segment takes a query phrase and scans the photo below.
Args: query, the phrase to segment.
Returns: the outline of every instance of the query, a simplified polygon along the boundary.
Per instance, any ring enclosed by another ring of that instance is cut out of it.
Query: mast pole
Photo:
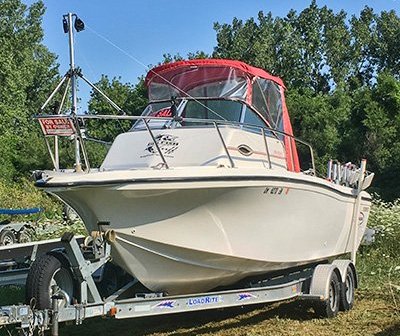
[[[70,65],[71,87],[71,102],[72,104],[71,109],[71,113],[77,122],[76,115],[77,117],[77,78],[75,72],[75,65],[74,44],[73,21],[73,13],[68,13],[68,23],[69,45]],[[79,138],[76,132],[74,136],[75,154],[75,168],[76,172],[82,172],[82,167],[80,155],[80,147]]]

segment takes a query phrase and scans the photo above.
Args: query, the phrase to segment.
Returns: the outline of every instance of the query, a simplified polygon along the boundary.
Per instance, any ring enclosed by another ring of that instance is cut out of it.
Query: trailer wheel
[[[52,286],[57,285],[59,289],[58,293],[63,299],[59,301],[59,307],[63,307],[71,303],[75,292],[74,280],[72,275],[70,269],[54,256],[46,254],[36,259],[32,265],[28,274],[26,285],[26,297],[27,303],[30,303],[33,298],[35,299],[35,307],[39,309],[48,309],[52,308],[51,298],[52,294]]]
[[[345,280],[342,284],[340,294],[340,308],[342,311],[346,311],[351,310],[354,304],[355,282],[355,275],[352,267],[348,266],[346,272],[346,276]]]
[[[315,312],[320,316],[330,318],[334,317],[338,314],[340,302],[340,289],[341,285],[336,272],[332,272],[331,277],[329,283],[329,296],[327,300],[321,301],[316,302],[314,308]]]
[[[16,244],[16,239],[15,235],[12,231],[8,229],[4,229],[4,230],[0,232],[0,246],[13,245],[15,242]]]
[[[18,238],[18,242],[21,243],[27,243],[32,241],[32,234],[30,230],[26,228],[24,230],[23,228],[20,232],[19,231],[17,236]]]

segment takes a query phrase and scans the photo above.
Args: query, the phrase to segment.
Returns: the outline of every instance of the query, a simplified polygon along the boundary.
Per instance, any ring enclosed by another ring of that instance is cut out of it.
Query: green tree
[[[381,15],[376,17],[376,38],[373,45],[372,55],[377,65],[378,71],[382,71],[383,70],[391,73],[398,79],[400,79],[400,47],[399,43],[400,37],[400,19],[394,10],[387,12],[382,12]]]
[[[349,49],[350,60],[350,64],[348,76],[349,87],[353,90],[365,85],[369,86],[376,71],[373,58],[371,51],[376,39],[376,27],[375,22],[376,16],[372,8],[366,7],[361,12],[358,18],[354,14],[350,20],[350,33],[352,40],[351,49]]]
[[[266,14],[259,12],[257,20],[251,18],[244,22],[235,18],[232,20],[232,24],[215,24],[214,27],[217,33],[217,45],[214,50],[213,57],[239,59],[267,70],[274,74],[283,77],[288,87],[311,89],[316,93],[322,92],[327,93],[340,83],[344,82],[349,68],[349,52],[351,41],[351,36],[346,24],[346,13],[342,11],[336,14],[325,6],[321,8],[317,6],[316,1],[312,1],[309,7],[298,13],[292,9],[285,18],[273,17],[271,13]]]
[[[314,146],[319,157],[317,161],[320,171],[328,158],[357,162],[364,157],[369,160],[369,168],[377,173],[375,187],[387,198],[400,197],[400,182],[393,177],[399,172],[400,166],[399,146],[400,108],[398,102],[398,91],[400,76],[400,20],[395,11],[376,13],[369,7],[365,7],[358,16],[354,15],[348,20],[344,10],[337,13],[325,6],[319,8],[316,1],[312,0],[309,6],[298,13],[292,9],[284,18],[273,17],[271,13],[259,13],[257,19],[251,18],[245,21],[234,18],[231,24],[215,24],[217,39],[217,45],[214,49],[213,57],[238,59],[262,68],[283,78],[287,87],[287,103],[294,128],[295,134],[311,142]]]
[[[375,189],[386,199],[391,199],[399,197],[400,193],[400,184],[397,179],[400,169],[400,82],[388,71],[379,74],[376,82],[371,88],[365,87],[360,88],[353,93],[351,109],[351,116],[346,124],[344,125],[345,133],[339,150],[345,154],[345,159],[350,160],[350,158],[356,159],[367,158],[370,170],[376,173]]]
[[[10,180],[37,168],[49,167],[49,161],[46,154],[46,150],[37,125],[32,122],[32,116],[38,112],[40,106],[44,101],[53,84],[58,78],[58,67],[55,62],[57,57],[48,51],[46,47],[42,44],[43,34],[41,23],[45,8],[43,2],[39,1],[28,7],[19,0],[0,0],[0,7],[0,116],[0,155],[2,159],[2,165],[0,165],[0,177],[5,180]]]
[[[185,58],[178,53],[174,55],[169,54],[171,53],[165,53],[167,54],[163,54],[163,58],[162,62],[159,62],[158,65],[174,62],[181,61],[185,59]],[[197,50],[199,51],[193,52],[189,52],[187,55],[187,59],[191,60],[192,59],[205,59],[210,57],[207,53]]]
[[[337,159],[342,159],[341,154],[338,149],[341,142],[343,125],[348,120],[350,112],[351,100],[343,90],[337,90],[331,94],[321,94],[315,95],[311,89],[309,90],[300,92],[297,90],[292,90],[287,93],[287,102],[289,111],[291,111],[291,119],[293,126],[297,131],[296,135],[308,141],[312,144],[317,155],[316,159],[317,169],[321,174],[325,172],[325,167],[328,160],[332,158]]]

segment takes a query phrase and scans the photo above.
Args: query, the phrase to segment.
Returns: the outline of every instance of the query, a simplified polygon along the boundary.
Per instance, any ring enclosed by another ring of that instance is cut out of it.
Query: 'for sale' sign
[[[39,119],[40,124],[43,132],[45,136],[70,136],[74,134],[75,133],[75,129],[72,121],[70,118],[62,117],[55,117],[53,118],[43,118]]]

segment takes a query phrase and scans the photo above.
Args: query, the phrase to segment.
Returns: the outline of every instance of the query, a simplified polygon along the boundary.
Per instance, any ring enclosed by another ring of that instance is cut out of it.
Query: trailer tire
[[[52,286],[57,285],[60,290],[58,293],[63,299],[59,301],[59,307],[62,307],[72,303],[73,297],[75,293],[75,286],[72,274],[68,266],[64,264],[57,258],[53,255],[46,254],[36,259],[33,263],[29,271],[26,283],[26,300],[29,305],[34,299],[35,308],[40,309],[52,309],[52,304],[51,300],[52,292]]]
[[[0,246],[12,245],[16,243],[16,239],[15,235],[12,231],[8,229],[5,229],[0,232]]]
[[[32,233],[30,229],[25,228],[20,231],[19,231],[17,235],[19,244],[20,243],[28,243],[32,241]]]
[[[332,318],[338,314],[340,302],[341,284],[338,277],[337,272],[333,271],[330,278],[329,283],[329,297],[323,301],[319,301],[315,302],[314,309],[317,315],[321,317]]]
[[[356,279],[355,274],[353,269],[349,264],[346,271],[346,275],[344,281],[341,285],[340,296],[340,310],[345,311],[351,310],[354,304],[354,296],[356,284]]]

